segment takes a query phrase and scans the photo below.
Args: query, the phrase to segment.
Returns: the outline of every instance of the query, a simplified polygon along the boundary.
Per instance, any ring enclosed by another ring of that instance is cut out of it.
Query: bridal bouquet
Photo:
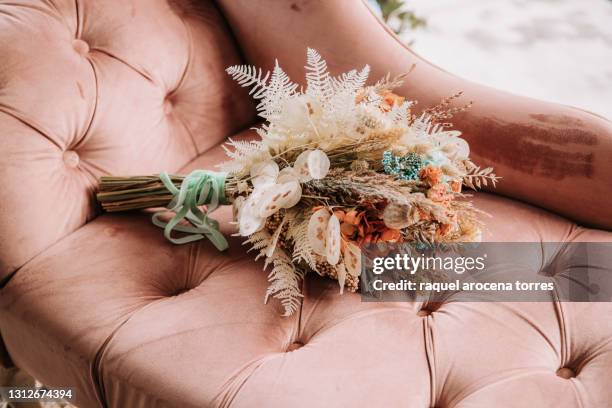
[[[334,77],[329,74],[326,63],[315,50],[307,51],[306,88],[302,89],[292,82],[277,62],[271,74],[250,66],[232,66],[226,70],[242,86],[251,87],[251,95],[260,102],[256,107],[266,123],[256,130],[261,140],[229,141],[224,147],[230,160],[220,165],[220,171],[197,170],[186,176],[162,174],[136,177],[102,177],[97,197],[106,211],[117,211],[166,206],[168,210],[154,213],[153,222],[164,229],[167,238],[178,245],[207,237],[221,251],[228,246],[216,223],[209,215],[220,205],[233,205],[238,234],[265,260],[264,268],[271,267],[267,295],[279,298],[288,316],[298,308],[301,295],[300,282],[306,272],[314,272],[338,281],[341,290],[357,291],[361,272],[361,247],[369,243],[454,243],[479,241],[482,233],[477,211],[465,197],[461,187],[477,188],[498,181],[491,168],[481,169],[470,161],[468,145],[447,122],[456,113],[468,107],[450,108],[451,101],[461,94],[455,95],[417,115],[412,111],[415,103],[393,93],[404,77],[391,79],[389,75],[373,85],[367,85],[369,66]],[[173,231],[187,233],[177,238],[172,235]]]

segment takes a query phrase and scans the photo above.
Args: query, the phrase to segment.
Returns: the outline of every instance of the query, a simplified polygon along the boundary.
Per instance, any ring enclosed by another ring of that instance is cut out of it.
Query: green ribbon
[[[164,185],[174,196],[166,210],[155,213],[152,217],[153,224],[164,229],[164,236],[171,242],[175,244],[183,244],[207,238],[213,243],[218,250],[222,251],[228,248],[228,242],[219,229],[219,223],[207,216],[217,209],[220,204],[226,204],[225,187],[226,173],[222,173],[204,170],[195,170],[184,179],[179,189],[173,183],[168,173],[164,172],[159,176]],[[174,216],[167,222],[162,221],[160,217],[170,212],[175,212]],[[190,234],[180,238],[172,237],[172,231],[178,231]],[[191,225],[178,225],[183,220],[187,220]],[[202,211],[199,206],[207,205],[206,211]]]

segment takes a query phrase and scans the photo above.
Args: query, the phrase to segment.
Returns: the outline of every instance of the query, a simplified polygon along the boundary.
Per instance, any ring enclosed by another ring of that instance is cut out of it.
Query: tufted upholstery
[[[224,76],[223,67],[241,62],[241,54],[258,63],[270,56],[249,44],[286,23],[305,34],[296,19],[250,31],[241,26],[239,14],[257,2],[225,1],[219,7],[207,1],[167,0],[16,0],[0,2],[0,135],[2,142],[0,218],[0,332],[12,361],[50,386],[74,386],[81,407],[321,406],[432,407],[612,407],[612,305],[607,303],[447,303],[435,305],[415,303],[361,303],[358,295],[338,295],[334,282],[310,276],[304,284],[305,298],[298,314],[284,319],[277,304],[262,305],[267,277],[235,240],[227,253],[219,254],[205,242],[172,247],[150,223],[147,214],[102,215],[92,199],[96,178],[104,174],[132,174],[209,168],[223,156],[218,144],[227,136],[254,137],[246,128],[255,121],[253,108],[246,95]],[[517,128],[500,117],[488,122],[465,119],[463,123],[473,141],[482,140],[481,132],[533,131],[542,137],[560,132],[579,149],[595,150],[587,137],[595,132],[598,147],[589,175],[577,175],[586,185],[610,164],[601,158],[612,134],[609,123],[576,110],[516,98],[515,120],[530,109],[543,116]],[[611,233],[582,227],[569,219],[508,198],[480,192],[475,198],[477,205],[495,216],[486,220],[488,241],[611,241]],[[516,157],[516,163],[530,171],[539,188],[522,186],[499,150],[492,156],[475,149],[483,161],[498,161],[509,185],[501,191],[580,219],[579,210],[561,200],[563,183],[575,181],[550,163]],[[371,38],[378,39],[392,61],[414,58],[364,13],[338,21],[338,39],[351,33],[340,21],[370,23]],[[584,217],[604,226],[610,209],[600,208],[585,194]],[[493,106],[511,98],[467,84],[462,84]],[[290,58],[282,37],[275,46],[293,68],[302,64],[302,50]],[[358,50],[330,61],[337,68],[364,57]],[[457,84],[449,80],[424,82],[413,94],[434,92],[437,85]],[[320,50],[336,41],[323,33],[307,39]],[[546,186],[560,189],[556,201],[547,194],[538,202],[536,192]],[[286,4],[289,13],[306,12],[310,1]],[[432,76],[445,74],[423,63]],[[580,124],[559,121],[571,114]],[[568,159],[579,170],[581,156]]]
[[[164,168],[173,171],[224,139],[228,135],[248,125],[254,119],[251,104],[224,73],[225,66],[240,62],[229,32],[214,5],[204,2],[189,6],[185,1],[75,1],[71,0],[37,1],[0,2],[2,42],[0,69],[0,119],[2,124],[4,152],[9,153],[0,171],[3,179],[12,181],[4,184],[0,228],[11,240],[0,243],[0,277],[11,272],[55,242],[83,225],[98,213],[90,196],[101,174],[146,174]],[[49,205],[53,210],[42,210],[41,203]]]

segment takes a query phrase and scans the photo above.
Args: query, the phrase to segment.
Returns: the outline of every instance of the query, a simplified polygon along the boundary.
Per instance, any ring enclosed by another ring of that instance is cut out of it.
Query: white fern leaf
[[[292,259],[295,264],[298,264],[303,261],[313,270],[318,273],[316,263],[316,262],[310,241],[308,237],[308,230],[309,218],[303,218],[297,219],[297,218],[291,222],[287,231],[287,237],[293,241],[293,250]]]
[[[389,112],[387,113],[387,117],[391,119],[392,123],[396,125],[407,125],[409,121],[411,113],[410,109],[412,106],[412,102],[405,102],[398,105],[393,106]]]
[[[367,80],[370,72],[370,68],[369,65],[365,65],[361,72],[354,69],[346,73],[341,74],[340,76],[333,79],[332,82],[335,92],[340,93],[346,92],[355,93],[365,86]]]
[[[493,172],[493,168],[489,167],[482,169],[478,166],[474,165],[469,159],[466,163],[467,174],[463,178],[463,184],[472,189],[475,190],[488,186],[489,182],[495,187],[500,178]]]
[[[229,138],[227,143],[223,144],[222,147],[229,159],[216,166],[219,168],[231,174],[241,173],[245,171],[255,162],[267,159],[269,155],[269,153],[264,143],[260,141],[237,141]]]
[[[286,221],[286,217],[283,217],[282,220],[274,233],[266,250],[266,255],[268,258],[272,256],[277,245],[282,231]]]
[[[272,237],[264,228],[248,237],[248,239],[243,242],[243,245],[251,245],[247,252],[254,251],[258,251],[255,260],[261,259],[259,258],[266,256],[266,252],[272,241]]]
[[[276,60],[275,64],[269,84],[261,91],[261,102],[256,106],[260,116],[271,121],[276,117],[281,114],[283,104],[285,100],[295,94],[298,85],[292,82],[286,73],[285,73]]]
[[[270,296],[279,299],[285,310],[284,316],[290,316],[298,310],[303,296],[300,289],[300,283],[304,276],[303,272],[295,268],[289,257],[283,250],[276,248],[272,256],[271,262],[273,267],[268,277],[270,284],[267,290],[264,302],[267,302]]]
[[[252,87],[248,94],[252,95],[256,99],[261,99],[263,96],[267,88],[267,82],[271,72],[264,73],[261,68],[257,68],[253,66],[243,65],[235,65],[227,68],[226,71],[229,75],[243,87]]]
[[[326,62],[316,50],[309,48],[308,47],[307,52],[306,78],[307,86],[306,93],[314,98],[324,101],[328,99],[332,95],[334,90],[332,84],[331,78],[328,70]]]

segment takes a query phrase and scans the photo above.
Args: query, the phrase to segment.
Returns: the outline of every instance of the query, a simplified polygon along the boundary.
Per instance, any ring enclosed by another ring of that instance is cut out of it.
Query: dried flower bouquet
[[[361,269],[361,247],[366,243],[390,242],[454,243],[480,241],[481,229],[478,213],[462,192],[462,185],[474,189],[498,181],[491,168],[481,169],[470,161],[468,145],[447,122],[454,114],[468,107],[450,108],[450,103],[459,93],[418,115],[413,114],[413,103],[393,93],[403,78],[385,78],[373,85],[366,85],[369,66],[334,77],[329,74],[326,63],[315,50],[307,51],[306,89],[302,90],[290,80],[277,62],[271,74],[250,66],[232,66],[226,71],[243,86],[251,88],[251,93],[259,102],[257,109],[266,122],[258,131],[261,141],[229,141],[225,147],[229,160],[220,165],[220,172],[198,170],[185,177],[165,174],[137,177],[102,177],[97,197],[107,212],[166,206],[173,216],[169,222],[163,221],[158,211],[152,221],[165,229],[166,237],[175,243],[184,243],[207,237],[222,251],[228,243],[218,230],[218,223],[207,216],[220,205],[232,204],[238,231],[271,269],[267,294],[280,300],[287,316],[297,310],[301,296],[300,283],[305,273],[313,272],[336,279],[342,290],[357,291]],[[176,239],[172,236],[173,230],[188,233]]]

